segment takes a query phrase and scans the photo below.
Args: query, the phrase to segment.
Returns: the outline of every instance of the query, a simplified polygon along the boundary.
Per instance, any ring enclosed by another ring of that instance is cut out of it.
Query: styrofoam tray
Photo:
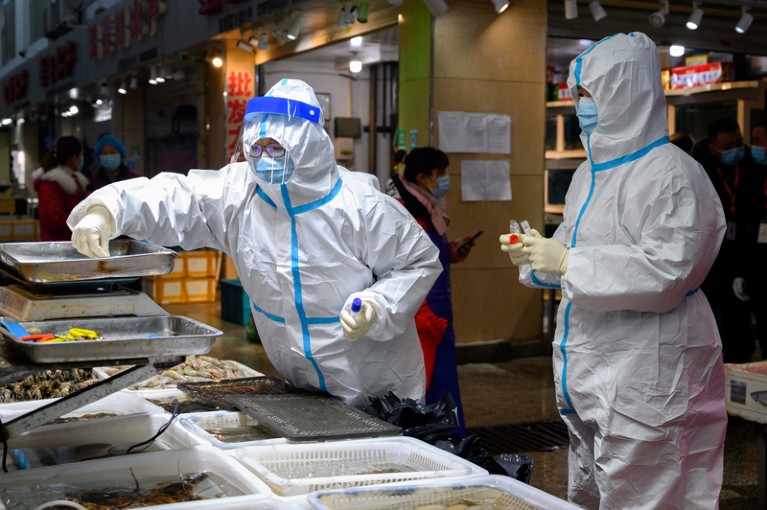
[[[414,438],[405,437],[336,441],[320,443],[271,445],[247,447],[231,452],[270,486],[273,492],[279,496],[292,496],[324,489],[353,487],[431,478],[457,478],[474,475],[486,475],[487,471],[472,463]]]
[[[84,406],[62,416],[62,418],[75,418],[101,414],[110,415],[149,414],[163,413],[162,408],[148,401],[138,393],[121,390]],[[45,399],[40,400],[0,404],[0,417],[5,424],[15,418],[58,400],[59,399]]]
[[[309,494],[307,499],[314,509],[321,510],[409,510],[433,505],[437,508],[447,508],[452,505],[468,501],[477,503],[477,507],[505,510],[576,510],[581,508],[507,476],[488,475],[471,478],[463,482],[419,481],[407,484],[322,491]]]
[[[61,423],[42,426],[10,439],[8,444],[15,469],[24,469],[75,462],[89,458],[124,455],[129,447],[152,438],[172,418],[168,412],[151,415],[134,415],[104,418],[78,422]],[[169,450],[200,445],[199,441],[175,420],[149,447],[147,451],[160,450]]]
[[[98,494],[117,492],[120,488],[129,493],[134,491],[138,481],[140,491],[144,493],[158,484],[178,482],[180,476],[185,477],[197,473],[205,473],[207,478],[193,485],[193,493],[207,498],[202,500],[160,505],[154,508],[204,509],[221,508],[226,503],[228,508],[257,508],[254,501],[265,500],[270,497],[270,491],[261,481],[233,458],[214,448],[197,447],[184,449],[146,453],[124,457],[101,459],[72,464],[34,469],[7,474],[0,477],[0,497],[8,510],[32,508],[55,499],[72,499],[71,495],[83,490],[92,490]]]
[[[214,436],[210,431],[216,429],[224,430],[246,427],[258,427],[258,421],[244,413],[233,411],[211,411],[209,412],[189,413],[182,415],[179,419],[180,425],[184,427],[192,434],[205,444],[209,444],[222,449],[234,449],[258,445],[286,443],[288,439],[280,437],[265,437],[258,439],[226,442]],[[260,428],[256,432],[262,431],[267,434],[268,430]]]

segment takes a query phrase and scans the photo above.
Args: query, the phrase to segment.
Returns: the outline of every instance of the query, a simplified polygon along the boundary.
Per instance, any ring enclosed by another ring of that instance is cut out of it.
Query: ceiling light
[[[356,10],[357,12],[357,21],[361,23],[366,23],[368,20],[369,2],[365,1],[361,1],[358,5]]]
[[[744,33],[748,30],[751,25],[753,21],[753,16],[748,12],[750,7],[744,5],[742,8],[742,15],[739,20],[735,28],[735,31],[740,34]]]
[[[2,124],[3,126],[7,126],[13,123],[13,120],[10,118],[3,118],[2,120]]]
[[[266,32],[262,32],[259,38],[257,48],[264,51],[269,49],[268,35]]]
[[[574,19],[578,17],[578,11],[577,0],[564,0],[564,4],[565,16],[566,19]]]
[[[499,14],[503,13],[508,7],[509,5],[509,1],[507,0],[492,0],[493,2],[496,13]]]
[[[686,27],[690,30],[696,30],[699,26],[701,22],[704,12],[703,10],[699,8],[699,2],[693,2],[692,5],[693,6],[691,14],[686,23]]]
[[[349,70],[353,73],[357,73],[361,72],[362,68],[362,62],[359,60],[354,59],[356,60],[351,60],[349,63]]]
[[[138,85],[138,81],[136,76],[132,76],[130,81],[130,85],[129,85],[131,89],[136,89]]]
[[[157,67],[155,75],[157,77],[155,78],[157,83],[164,83],[165,81],[165,77],[162,72],[162,70],[159,66],[155,66]]]
[[[660,28],[664,25],[666,16],[669,12],[669,0],[664,0],[660,2],[662,3],[661,8],[657,11],[650,14],[649,19],[650,25],[656,28]]]
[[[127,86],[125,80],[123,80],[117,90],[119,94],[127,94]]]
[[[300,21],[300,16],[296,15],[293,20],[286,34],[287,39],[294,42],[297,38],[300,31],[301,26]]]
[[[591,12],[594,21],[599,21],[607,16],[607,15],[604,9],[601,5],[600,0],[592,0],[589,5],[589,9]]]
[[[236,44],[237,48],[243,51],[248,53],[252,53],[253,51],[253,47],[250,42],[247,41],[243,39],[239,39]]]
[[[669,52],[670,56],[675,57],[680,57],[684,55],[685,53],[685,47],[681,45],[671,45],[669,48]]]
[[[79,112],[79,108],[75,105],[72,105],[69,109],[70,116],[71,115],[75,115]]]
[[[258,39],[256,36],[255,32],[256,31],[252,32],[250,38],[249,37],[248,42],[252,47],[256,48],[258,45]]]
[[[211,49],[208,53],[205,60],[213,66],[220,69],[223,65],[223,58],[220,50],[216,49]]]
[[[361,48],[363,44],[363,37],[361,36],[355,36],[350,39],[350,46],[354,48]]]
[[[150,84],[155,85],[157,84],[157,74],[156,70],[154,66],[153,65],[150,69],[150,77],[148,81]]]
[[[423,0],[426,6],[434,17],[438,17],[446,12],[449,8],[444,0]]]

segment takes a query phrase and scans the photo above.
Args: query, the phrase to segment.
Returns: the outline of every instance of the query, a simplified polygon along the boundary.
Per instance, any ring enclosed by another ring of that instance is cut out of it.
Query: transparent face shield
[[[295,168],[294,160],[289,153],[289,149],[276,140],[267,136],[266,125],[271,115],[286,115],[289,124],[294,117],[316,123],[320,123],[321,109],[305,103],[284,98],[270,97],[258,97],[249,101],[234,151],[230,159],[230,165],[237,162],[246,161],[259,178],[270,184],[284,184],[290,179]]]

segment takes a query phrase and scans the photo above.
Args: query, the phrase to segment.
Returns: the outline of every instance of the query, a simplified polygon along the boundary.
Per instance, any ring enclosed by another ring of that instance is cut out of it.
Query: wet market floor
[[[466,423],[468,430],[503,430],[519,424],[544,423],[558,425],[559,419],[555,404],[551,362],[550,357],[531,357],[496,363],[472,363],[459,366],[459,376]],[[758,453],[758,437],[765,427],[731,416],[729,423],[725,447],[724,484],[720,499],[720,510],[758,509],[757,459]],[[247,342],[244,326],[220,320],[220,303],[167,305],[165,309],[171,314],[187,316],[223,330],[225,334],[216,342],[210,355],[222,359],[236,360],[265,374],[280,377],[268,361],[260,344]],[[567,475],[567,447],[555,447],[546,451],[507,451],[529,457],[534,462],[530,484],[557,497],[566,499]]]

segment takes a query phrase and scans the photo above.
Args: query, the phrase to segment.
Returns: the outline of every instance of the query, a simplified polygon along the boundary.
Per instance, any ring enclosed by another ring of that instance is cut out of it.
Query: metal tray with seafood
[[[39,284],[74,282],[90,280],[121,279],[166,274],[173,270],[175,259],[180,256],[172,250],[160,246],[127,239],[116,239],[109,242],[109,247],[111,256],[107,258],[90,258],[79,253],[70,242],[38,242],[0,243],[0,262],[8,266],[27,282]]]
[[[146,317],[94,318],[80,318],[10,323],[3,321],[0,330],[9,348],[37,363],[132,360],[139,358],[159,358],[192,354],[204,354],[210,351],[217,337],[224,334],[219,330],[184,316],[150,316]],[[31,335],[47,334],[60,335],[75,328],[94,332],[100,335],[95,339],[51,342],[51,341],[38,342],[22,341],[16,333],[23,329]],[[14,334],[7,329],[8,324],[14,324]]]

